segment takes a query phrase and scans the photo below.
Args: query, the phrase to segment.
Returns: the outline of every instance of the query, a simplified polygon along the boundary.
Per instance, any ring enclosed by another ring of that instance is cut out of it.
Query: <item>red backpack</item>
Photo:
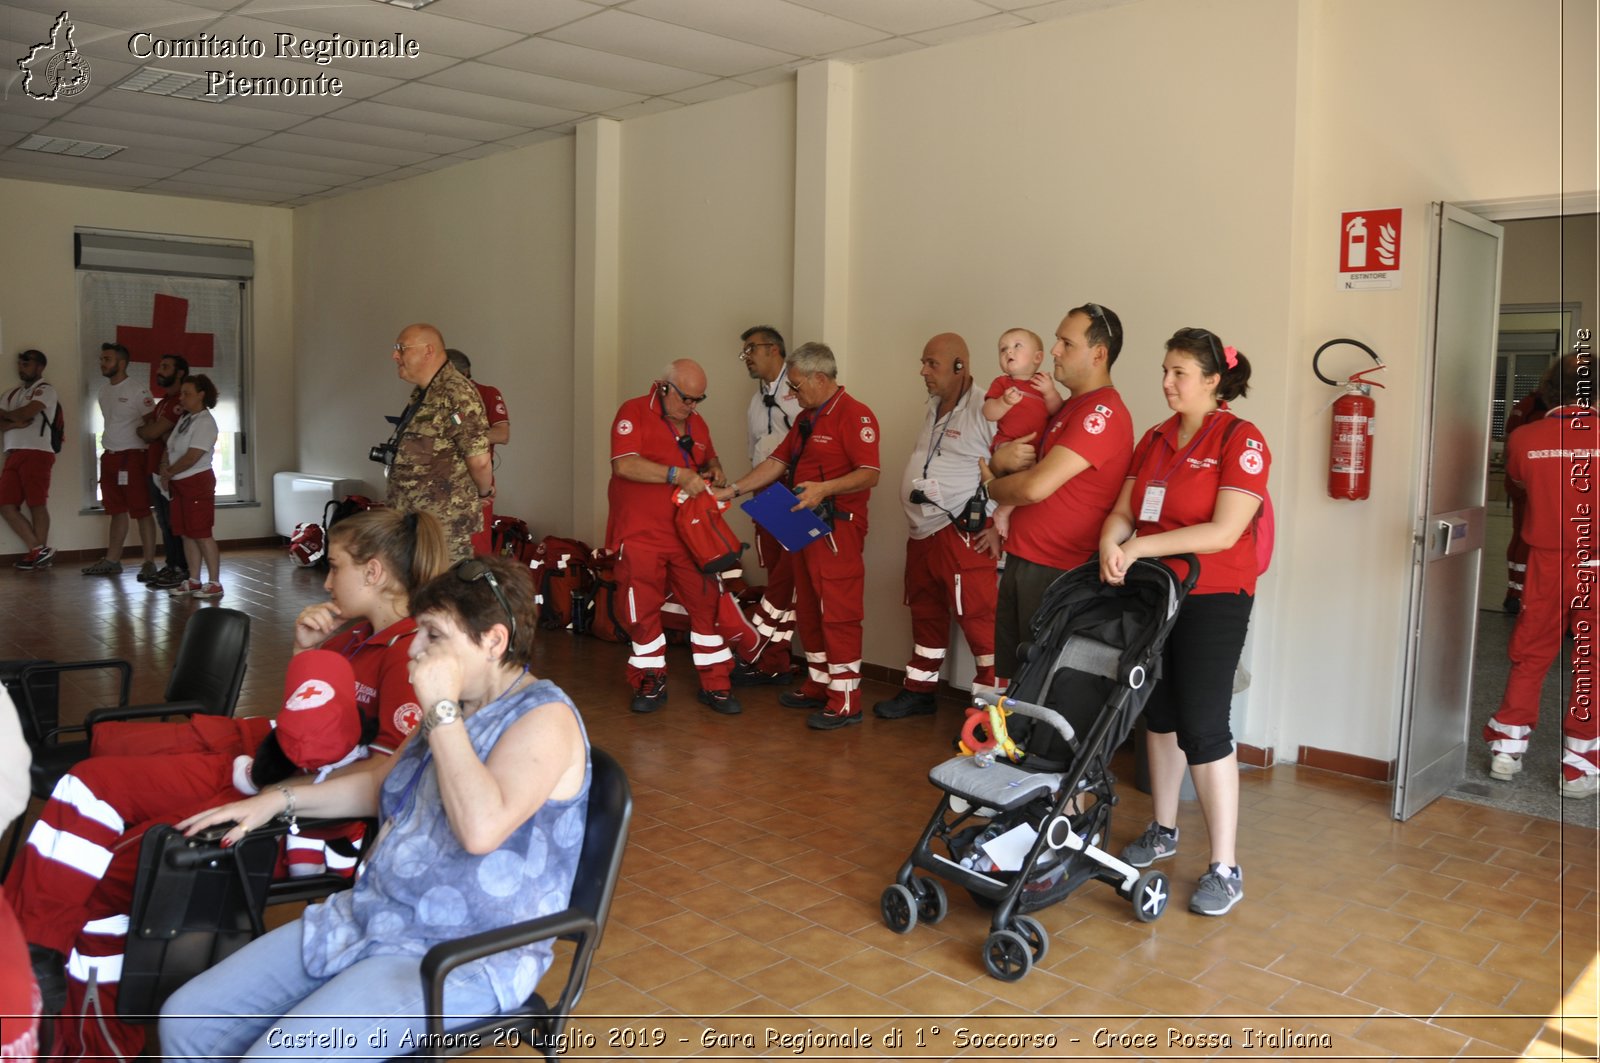
[[[627,644],[632,638],[623,618],[624,609],[621,600],[621,591],[614,575],[618,555],[604,549],[596,549],[591,556],[591,569],[594,579],[593,587],[588,599],[588,610],[583,619],[582,630],[605,641]]]
[[[593,577],[590,567],[591,549],[579,540],[548,535],[539,544],[530,563],[538,594],[542,599],[539,608],[539,626],[553,630],[566,629],[574,623],[574,594],[578,595],[581,609],[582,598],[591,588]]]
[[[744,545],[733,532],[723,515],[724,506],[707,490],[691,497],[680,491],[674,495],[677,506],[674,517],[677,533],[699,569],[708,574],[739,568]]]
[[[525,562],[531,560],[534,547],[531,532],[527,523],[516,517],[496,515],[493,520],[491,531],[491,549],[496,554]]]

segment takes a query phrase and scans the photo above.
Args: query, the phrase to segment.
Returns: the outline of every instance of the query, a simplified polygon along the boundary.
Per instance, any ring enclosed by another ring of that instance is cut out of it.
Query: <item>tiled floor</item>
[[[563,685],[583,710],[593,741],[613,751],[630,774],[637,801],[633,835],[610,928],[572,1039],[574,1058],[745,1058],[768,1055],[815,1058],[1194,1058],[1269,1055],[1311,1058],[1595,1058],[1597,852],[1595,832],[1442,799],[1405,824],[1391,821],[1386,786],[1287,765],[1243,775],[1240,849],[1248,895],[1228,917],[1209,920],[1186,912],[1187,895],[1205,860],[1198,808],[1184,807],[1185,850],[1164,866],[1175,882],[1174,904],[1159,921],[1141,925],[1111,889],[1095,881],[1037,916],[1051,937],[1048,955],[1020,982],[1004,984],[986,975],[979,955],[989,918],[956,889],[947,921],[896,936],[881,924],[878,902],[936,803],[925,772],[946,754],[961,717],[956,703],[931,716],[816,734],[803,728],[803,712],[778,707],[775,687],[743,692],[745,714],[722,718],[697,704],[686,650],[672,652],[672,702],[651,717],[628,713],[622,647],[545,632],[535,670]],[[81,576],[66,563],[50,572],[0,574],[0,657],[126,656],[136,664],[135,700],[156,699],[185,617],[199,606],[145,590],[128,572],[120,582]],[[241,712],[269,712],[280,692],[293,615],[320,594],[318,578],[270,550],[226,555],[224,604],[253,615],[252,656]],[[1116,849],[1149,819],[1149,798],[1124,784],[1110,848]],[[708,1029],[733,1047],[704,1046]],[[1118,774],[1133,775],[1125,753]]]

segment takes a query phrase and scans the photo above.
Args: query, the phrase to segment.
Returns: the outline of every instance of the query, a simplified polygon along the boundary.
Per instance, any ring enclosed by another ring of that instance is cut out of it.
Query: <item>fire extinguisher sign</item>
[[[1401,285],[1402,208],[1342,212],[1340,217],[1338,287],[1345,291],[1398,289]]]

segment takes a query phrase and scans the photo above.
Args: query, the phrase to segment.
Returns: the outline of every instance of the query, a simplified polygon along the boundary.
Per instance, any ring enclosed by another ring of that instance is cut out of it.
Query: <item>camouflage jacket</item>
[[[409,401],[421,403],[398,441],[398,449],[388,480],[388,505],[400,509],[430,512],[442,522],[453,559],[471,556],[470,537],[483,527],[483,505],[467,465],[467,458],[489,452],[487,418],[480,396],[472,382],[447,363],[439,370],[428,388],[415,388]]]

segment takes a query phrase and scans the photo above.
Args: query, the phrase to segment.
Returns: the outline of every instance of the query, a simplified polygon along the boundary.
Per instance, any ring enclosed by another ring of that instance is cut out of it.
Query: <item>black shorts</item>
[[[1008,554],[998,590],[995,625],[995,668],[997,677],[1013,679],[1020,664],[1017,651],[1020,645],[1031,640],[1031,623],[1046,592],[1052,583],[1067,570],[1053,568]]]
[[[1229,723],[1234,677],[1247,632],[1254,597],[1243,592],[1189,595],[1179,613],[1164,649],[1162,678],[1151,693],[1144,712],[1147,729],[1153,733],[1174,733],[1190,764],[1203,764],[1223,759],[1233,751],[1233,738]]]

